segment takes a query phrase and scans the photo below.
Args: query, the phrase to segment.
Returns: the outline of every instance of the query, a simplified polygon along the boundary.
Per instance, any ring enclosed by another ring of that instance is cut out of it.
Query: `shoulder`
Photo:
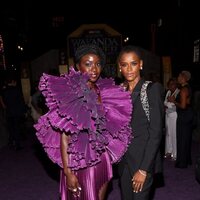
[[[171,91],[169,90],[167,90],[166,95],[167,96],[171,95]]]
[[[101,78],[97,81],[97,85],[103,87],[111,86],[115,86],[115,83],[113,78]]]
[[[150,91],[159,92],[163,92],[163,94],[165,90],[164,89],[163,85],[161,83],[157,82],[151,82],[148,87]]]
[[[189,86],[183,86],[181,89],[181,91],[185,91],[183,92],[188,91],[189,91]]]
[[[110,92],[108,91],[112,92],[113,90],[113,92],[117,90],[122,90],[124,91],[122,86],[120,85],[116,85],[114,79],[112,78],[102,78],[97,81],[97,85],[101,91],[106,91]]]
[[[165,91],[163,86],[162,84],[158,82],[153,82],[155,83],[151,82],[153,83],[149,84],[148,88],[147,92],[148,90],[148,95],[153,98],[159,97],[164,99],[165,95]]]

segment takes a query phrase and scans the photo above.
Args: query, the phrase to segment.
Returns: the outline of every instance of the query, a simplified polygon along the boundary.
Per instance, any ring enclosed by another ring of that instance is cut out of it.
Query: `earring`
[[[140,69],[141,70],[144,68],[141,66]]]
[[[121,68],[119,70],[121,73]]]

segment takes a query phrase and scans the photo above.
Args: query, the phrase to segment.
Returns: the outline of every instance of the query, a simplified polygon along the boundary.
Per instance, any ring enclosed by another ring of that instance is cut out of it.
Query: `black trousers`
[[[181,111],[178,112],[177,123],[177,152],[176,167],[181,168],[185,168],[192,163],[191,156],[191,152],[192,134],[192,126],[193,114],[192,109],[188,108],[188,109]]]
[[[122,200],[148,200],[150,199],[150,195],[151,187],[153,182],[153,178],[151,174],[148,174],[142,191],[137,193],[133,192],[132,183],[132,178],[133,174],[131,174],[129,170],[128,165],[125,165],[123,172],[120,178],[120,184],[122,196]]]
[[[19,146],[20,146],[20,139],[21,141],[20,133],[20,129],[21,117],[17,117],[19,116],[15,117],[7,117],[7,124],[9,132],[9,141],[10,143],[14,143],[14,145]]]

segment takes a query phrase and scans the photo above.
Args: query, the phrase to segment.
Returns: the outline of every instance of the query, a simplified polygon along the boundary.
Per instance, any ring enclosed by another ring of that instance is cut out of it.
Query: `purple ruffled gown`
[[[99,191],[103,184],[112,179],[112,164],[119,161],[125,152],[132,137],[131,134],[130,124],[132,108],[130,93],[125,91],[120,87],[115,85],[113,79],[99,79],[96,84],[99,90],[101,98],[101,103],[98,103],[98,97],[94,90],[90,90],[87,84],[88,79],[88,75],[76,71],[71,69],[70,74],[61,75],[60,77],[44,74],[40,80],[39,88],[45,97],[49,112],[39,118],[38,123],[34,126],[37,130],[36,135],[43,146],[50,159],[61,167],[60,188],[61,200],[79,199],[84,200],[98,200]],[[64,132],[70,134],[70,140],[68,146],[68,165],[74,172],[77,176],[82,189],[81,194],[79,198],[74,198],[71,193],[67,188],[66,181],[62,168],[63,168],[60,150],[60,134]]]

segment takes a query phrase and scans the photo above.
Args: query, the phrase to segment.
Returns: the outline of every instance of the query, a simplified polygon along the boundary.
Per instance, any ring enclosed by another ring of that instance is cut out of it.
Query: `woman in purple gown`
[[[35,127],[37,131],[36,134],[43,146],[50,159],[61,167],[60,188],[61,200],[72,200],[76,199],[87,200],[103,200],[105,196],[107,185],[112,176],[112,164],[118,162],[127,149],[127,147],[131,139],[130,121],[132,109],[130,93],[115,85],[113,80],[108,78],[104,79],[100,78],[100,74],[105,63],[105,56],[103,52],[99,47],[92,45],[86,45],[78,48],[75,54],[75,61],[78,72],[71,68],[69,74],[61,75],[60,77],[44,74],[40,80],[39,89],[45,97],[49,111],[39,119]]]

